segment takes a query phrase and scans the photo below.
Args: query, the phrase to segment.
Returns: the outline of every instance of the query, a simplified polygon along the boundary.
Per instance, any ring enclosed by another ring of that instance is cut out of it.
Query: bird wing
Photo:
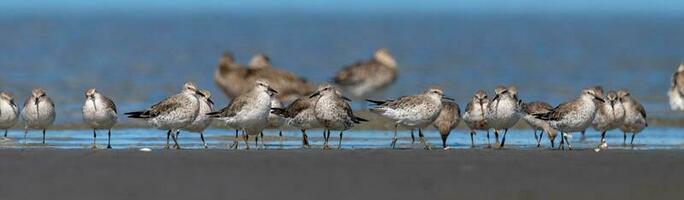
[[[353,85],[361,83],[369,77],[373,76],[373,74],[369,73],[373,67],[377,67],[382,64],[376,61],[373,60],[364,62],[362,61],[343,67],[340,71],[338,71],[333,79],[333,83],[340,85]]]
[[[110,99],[106,97],[102,96],[104,101],[105,108],[110,108],[115,112],[113,113],[118,113],[115,103]]]
[[[304,98],[310,98],[305,96],[296,100],[289,105],[286,110],[287,116],[284,117],[293,117],[305,110],[311,108],[312,104],[311,100]]]

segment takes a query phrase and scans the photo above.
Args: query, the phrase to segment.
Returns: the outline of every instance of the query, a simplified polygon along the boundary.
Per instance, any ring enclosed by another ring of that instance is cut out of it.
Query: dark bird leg
[[[600,141],[599,148],[604,144],[606,143],[606,138],[605,140],[606,133],[605,129],[601,134],[601,139]]]
[[[91,148],[93,149],[97,149],[96,142],[96,138],[97,136],[96,131],[97,130],[93,129],[93,143]]]
[[[446,144],[448,135],[450,134],[448,133],[446,134],[441,134],[442,143],[443,145],[443,149],[447,149],[447,145]]]
[[[8,135],[8,129],[5,129],[4,137],[6,138]]]
[[[178,132],[175,134],[171,134],[171,138],[173,139],[174,143],[174,147],[178,150],[182,149],[181,148],[177,141],[177,138]]]
[[[585,134],[586,130],[582,131],[581,132],[581,136],[580,141],[585,141],[586,139],[586,132]]]
[[[632,133],[632,135],[631,139],[630,144],[633,149],[634,146],[634,142],[633,144],[635,137],[636,133]]]
[[[475,147],[474,143],[474,139],[475,131],[471,130],[470,136],[471,138],[471,148],[474,148]]]
[[[431,150],[431,148],[429,144],[427,144],[427,142],[422,132],[422,129],[420,128],[418,129],[420,141],[424,146],[424,149],[429,150]]]
[[[255,137],[255,143],[256,149],[260,149],[258,142],[260,136],[261,137],[262,137],[263,140],[263,132],[260,133],[260,134]],[[263,141],[262,142],[263,144]]]
[[[488,148],[491,148],[490,136],[490,132],[488,128],[487,131],[487,136]]]
[[[343,131],[341,131],[339,137],[338,151],[340,148],[341,150],[342,145],[341,147],[342,143],[343,135]]]
[[[501,148],[503,148],[505,144],[506,135],[508,130],[509,129],[504,129],[504,133],[502,137],[502,141],[500,147]]]
[[[243,129],[243,134],[242,132],[244,142],[246,146],[246,150],[249,150],[250,148],[248,142],[249,138],[249,134],[248,136],[247,134]]]
[[[537,129],[535,129],[537,128],[533,129],[534,133],[535,141],[537,141],[537,147],[541,146],[540,145],[540,142],[538,141],[540,141],[538,136],[537,135]]]
[[[27,145],[27,141],[28,127],[25,127],[24,130],[24,145]]]
[[[415,142],[415,140],[414,129],[411,129],[410,133],[411,131],[412,144],[416,143]]]
[[[391,145],[390,146],[394,149],[395,149],[396,143],[398,139],[397,138],[397,133],[398,125],[400,124],[395,124],[394,131],[394,135],[392,139]],[[410,131],[413,132],[413,130]]]
[[[43,144],[45,144],[46,133],[46,129],[43,129],[42,133],[43,133],[42,145]]]
[[[310,148],[310,146],[308,141],[308,137],[306,133],[306,130],[305,129],[301,129],[302,134],[303,138],[303,139],[302,143],[303,141],[302,147],[305,148]]]
[[[284,146],[283,145],[283,138],[282,129],[279,129],[279,137],[280,147],[282,150]]]
[[[551,145],[551,149],[554,149],[555,147],[555,138],[553,138],[549,137],[550,145]]]
[[[330,149],[329,145],[328,144],[329,139],[330,131],[329,129],[325,129],[324,132],[324,142],[323,149],[326,150]]]
[[[626,146],[626,142],[627,134],[626,132],[623,132],[623,146]]]
[[[572,150],[572,146],[570,141],[568,137],[568,134],[563,134],[564,139],[565,138],[567,146],[568,146],[568,150]]]
[[[206,143],[203,135],[203,131],[200,132],[200,137],[202,142],[205,149],[208,149],[208,145]]]
[[[499,137],[499,130],[497,129],[495,129],[495,134],[494,132],[495,136],[495,141],[496,143],[494,144],[500,144]]]
[[[111,144],[111,129],[109,129],[108,132],[108,142],[107,149],[112,149]]]
[[[539,135],[539,140],[537,142],[538,146],[537,144],[538,149],[541,145],[541,141],[544,133],[544,130],[542,129],[540,134]]]
[[[565,133],[561,132],[561,140],[559,146],[559,151],[560,149],[564,150],[565,138],[564,134]]]
[[[235,135],[234,139],[233,144],[232,143],[229,147],[229,149],[238,149],[239,144],[238,139],[239,131],[237,128],[235,131]]]
[[[173,130],[169,130],[167,133],[167,135],[166,146],[163,148],[168,149],[170,148],[170,139],[171,131]]]

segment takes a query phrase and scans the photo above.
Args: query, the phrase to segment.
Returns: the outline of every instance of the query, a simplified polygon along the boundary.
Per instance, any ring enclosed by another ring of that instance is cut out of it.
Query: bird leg
[[[170,142],[169,144],[170,140],[171,131],[173,130],[168,130],[167,134],[166,147],[165,145],[164,149],[169,149],[170,147]]]
[[[173,139],[174,143],[174,147],[178,150],[182,149],[181,148],[177,141],[177,136],[178,132],[175,134],[171,134],[171,138]]]
[[[262,140],[263,138],[263,132],[260,133],[260,134],[255,137],[255,145],[257,150],[260,149],[258,141],[260,136],[261,138],[262,136]],[[263,144],[263,140],[262,141]]]
[[[561,132],[561,140],[559,146],[559,150],[564,150],[565,139],[564,134],[565,133]]]
[[[280,148],[283,149],[283,138],[282,129],[279,129],[279,136]]]
[[[394,135],[392,139],[391,145],[390,145],[394,150],[396,145],[397,139],[397,133],[398,125],[400,124],[395,124],[394,131]],[[413,132],[413,130],[410,131]]]
[[[563,134],[563,136],[566,141],[567,147],[568,145],[568,150],[572,150],[572,146],[568,137],[568,134]]]
[[[474,135],[476,134],[475,131],[471,130],[470,136],[471,138],[471,148],[474,148],[475,147],[474,142]]]
[[[586,131],[587,130],[583,131],[581,131],[581,136],[580,141],[585,141],[586,139],[586,132],[585,134]]]
[[[503,148],[505,144],[506,135],[508,130],[509,129],[504,129],[504,133],[502,137],[502,141],[500,147],[501,148]]]
[[[7,138],[8,134],[8,129],[5,129],[4,137]]]
[[[623,146],[626,146],[626,142],[627,134],[626,132],[623,132]]]
[[[46,129],[43,129],[42,134],[43,134],[42,143],[43,144],[45,144],[46,133]]]
[[[494,132],[495,136],[495,141],[496,143],[494,144],[500,144],[499,137],[499,132],[498,131],[500,130],[496,129],[495,130],[495,134]]]
[[[446,143],[448,135],[449,134],[444,135],[441,134],[442,143],[443,145],[443,149],[445,149],[446,151],[447,147]]]
[[[302,145],[303,148],[310,148],[309,142],[308,141],[308,137],[306,133],[306,130],[305,129],[301,129],[303,142]]]
[[[489,129],[487,129],[487,136],[488,148],[491,148],[490,135]]]
[[[339,139],[338,150],[340,150],[342,146],[341,147],[343,135],[343,131],[341,131],[340,134]]]
[[[325,129],[324,132],[324,142],[323,149],[326,150],[330,149],[329,144],[328,146],[328,141],[330,133],[330,130],[329,129]]]
[[[109,129],[108,132],[108,142],[107,149],[112,149],[111,144],[111,129]]]
[[[239,142],[238,141],[238,132],[239,132],[237,128],[235,131],[235,136],[233,142],[234,143],[230,145],[229,148],[230,149],[238,149]]]
[[[96,131],[97,130],[93,129],[93,143],[91,148],[93,149],[97,149],[96,142],[96,138],[97,136]]]
[[[249,134],[248,136],[244,130],[243,129],[243,133],[242,136],[243,134],[243,139],[246,146],[246,148],[244,149],[249,150],[250,148],[248,142],[249,138]]]
[[[537,133],[537,129],[535,128],[533,128],[534,132],[534,136],[536,141],[537,141],[537,147],[541,146],[540,145],[540,141],[539,138],[536,133]]]
[[[25,126],[24,131],[24,145],[27,145],[27,141],[28,127]]]
[[[414,129],[411,129],[410,133],[411,131],[412,144],[416,143],[415,142],[415,140]]]
[[[630,144],[633,149],[634,145],[633,143],[636,133],[632,133],[632,135],[630,143]]]
[[[424,145],[424,149],[427,150],[431,150],[431,148],[429,144],[427,144],[426,140],[422,132],[422,129],[419,128],[418,130],[419,134],[420,142]]]
[[[537,144],[538,149],[541,145],[541,142],[543,134],[544,134],[544,130],[542,129],[540,134],[539,135],[537,143]]]
[[[205,149],[208,149],[208,145],[206,143],[203,135],[203,131],[200,132],[200,137],[202,142]]]

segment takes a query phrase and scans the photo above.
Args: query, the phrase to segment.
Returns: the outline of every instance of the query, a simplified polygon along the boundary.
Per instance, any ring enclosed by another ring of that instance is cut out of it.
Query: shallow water
[[[92,131],[86,130],[50,130],[47,134],[47,144],[41,144],[42,136],[38,131],[29,132],[27,144],[24,146],[23,133],[19,130],[11,130],[8,139],[0,139],[0,148],[44,148],[67,149],[90,148],[92,144]],[[672,128],[650,128],[637,135],[634,147],[622,145],[622,133],[613,130],[607,134],[609,149],[627,149],[642,150],[665,149],[684,149],[684,137],[681,133],[682,129]],[[116,149],[134,149],[143,148],[162,149],[165,145],[166,131],[147,129],[121,129],[112,131],[112,147]],[[345,132],[342,149],[382,149],[389,148],[392,135],[392,131],[361,131],[356,130]],[[276,131],[270,130],[265,132],[267,149],[301,149],[301,132],[290,130],[283,132],[284,138],[281,148]],[[506,140],[506,149],[537,149],[535,140],[530,130],[509,130]],[[225,149],[233,142],[234,130],[226,130],[212,129],[205,132],[205,138],[210,148],[215,149]],[[448,146],[453,149],[470,149],[470,135],[464,130],[454,130],[448,139]],[[598,143],[600,135],[593,131],[589,131],[586,140],[581,140],[579,133],[573,134],[571,141],[574,149],[593,149]],[[183,149],[202,149],[202,144],[198,133],[181,133],[179,143]],[[416,144],[411,144],[410,132],[406,131],[399,132],[398,148],[422,148],[417,139]],[[322,130],[312,130],[307,133],[313,149],[318,149],[322,147]],[[428,129],[425,133],[429,144],[436,149],[441,147],[441,140],[437,132]],[[476,148],[487,148],[486,134],[481,133],[475,136]],[[98,148],[105,148],[107,139],[106,130],[98,133]],[[330,142],[331,147],[337,148],[339,133],[332,132]],[[542,144],[543,149],[550,149],[549,143],[545,135]],[[254,140],[250,138],[250,147],[254,148]],[[244,143],[240,141],[240,149],[245,148]],[[492,132],[491,137],[493,143],[495,138]],[[561,141],[557,137],[556,144]],[[418,135],[416,131],[416,140]]]
[[[683,16],[617,15],[533,15],[485,13],[472,15],[467,14],[426,16],[343,16],[329,16],[290,15],[284,16],[212,14],[202,15],[136,16],[108,15],[87,17],[75,16],[0,17],[0,69],[0,90],[14,92],[20,105],[33,87],[44,87],[57,103],[57,123],[80,123],[83,92],[86,88],[95,87],[115,100],[121,113],[145,108],[173,93],[187,80],[197,81],[200,87],[210,89],[218,106],[227,105],[227,99],[214,85],[212,78],[219,55],[225,50],[232,50],[240,63],[246,63],[252,54],[262,52],[269,54],[275,66],[297,73],[315,83],[326,82],[340,67],[368,57],[377,47],[388,47],[399,63],[400,76],[395,84],[376,98],[390,98],[417,93],[432,85],[443,86],[447,95],[456,98],[462,107],[477,89],[487,89],[490,94],[497,84],[513,84],[519,87],[519,96],[526,101],[543,100],[555,104],[576,96],[582,87],[597,84],[605,85],[606,89],[625,88],[632,90],[632,95],[644,103],[650,116],[683,116],[668,110],[666,92],[669,86],[671,74],[682,61],[684,38]]]

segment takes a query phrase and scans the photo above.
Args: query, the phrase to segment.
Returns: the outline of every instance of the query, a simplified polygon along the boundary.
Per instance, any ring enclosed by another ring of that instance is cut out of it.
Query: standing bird
[[[508,129],[515,125],[521,117],[520,111],[522,110],[520,101],[517,97],[517,89],[513,86],[508,87],[502,86],[498,86],[495,90],[496,95],[488,106],[489,106],[488,110],[485,116],[487,118],[487,122],[490,128],[494,129],[497,143],[498,143],[498,139],[499,131],[503,129],[504,133],[500,144],[500,148],[503,148],[505,144],[505,140]]]
[[[299,77],[295,74],[272,66],[270,59],[266,54],[255,54],[252,58],[249,64],[248,73],[243,77],[247,83],[252,83],[257,80],[263,80],[269,83],[272,88],[279,93],[274,97],[282,102],[291,102],[300,97],[312,93],[315,89],[314,85],[309,84],[307,80]],[[252,88],[244,88],[243,92],[247,91]]]
[[[55,106],[51,98],[47,96],[45,90],[39,88],[32,90],[32,95],[28,97],[25,102],[22,110],[21,115],[25,123],[24,132],[24,140],[26,144],[26,141],[29,128],[30,129],[35,129],[42,130],[43,136],[42,144],[46,144],[45,143],[46,128],[53,124],[56,115],[55,110]]]
[[[344,131],[350,129],[355,124],[367,121],[367,120],[358,117],[353,114],[351,107],[347,102],[346,98],[341,95],[332,85],[324,85],[309,97],[311,98],[318,98],[314,105],[314,113],[321,126],[325,128],[327,136],[325,138],[324,149],[328,149],[328,142],[331,130],[336,130],[340,131],[338,149],[341,149],[342,140]]]
[[[681,63],[675,73],[673,73],[671,81],[671,87],[668,93],[670,105],[672,110],[684,110],[684,63]]]
[[[395,148],[397,140],[397,130],[399,125],[402,125],[411,129],[418,128],[420,140],[425,147],[425,149],[430,149],[430,147],[425,140],[421,129],[426,127],[434,122],[442,109],[442,99],[445,99],[453,101],[453,99],[444,96],[442,90],[433,88],[432,88],[423,93],[412,96],[406,96],[393,100],[380,101],[374,100],[366,100],[377,105],[375,108],[371,108],[370,111],[390,119],[395,123],[393,140],[392,138],[391,148]]]
[[[0,92],[0,129],[5,129],[4,137],[7,138],[8,130],[16,124],[18,120],[19,111],[14,101],[13,97],[10,93],[4,92]]]
[[[232,99],[247,91],[243,88],[251,86],[253,82],[248,83],[243,79],[248,73],[248,69],[236,63],[233,56],[230,52],[225,52],[219,60],[219,63],[216,70],[214,75],[214,79],[216,84],[228,97]]]
[[[534,136],[537,143],[537,147],[541,147],[541,142],[544,132],[550,128],[547,122],[541,119],[537,119],[534,115],[542,115],[551,112],[554,108],[546,102],[532,102],[523,104],[523,118],[526,123],[532,128],[534,132]],[[554,147],[555,131],[554,131],[552,136],[552,133],[547,132],[549,140],[551,141],[552,148]],[[536,134],[539,129],[541,132],[538,136]]]
[[[361,61],[345,67],[342,70],[338,71],[333,79],[334,84],[338,85],[343,90],[351,94],[353,98],[360,99],[365,98],[370,93],[376,92],[388,86],[396,80],[398,73],[397,65],[395,60],[386,48],[383,48],[376,50],[372,59],[365,61]]]
[[[250,136],[258,136],[266,127],[268,122],[268,118],[271,108],[271,104],[272,96],[278,93],[278,92],[269,86],[268,83],[262,80],[257,80],[252,90],[239,96],[232,100],[230,104],[219,111],[208,113],[210,117],[219,119],[229,126],[242,130],[244,141],[246,145],[246,149],[249,149],[248,138]],[[238,141],[236,137],[233,144],[236,149],[238,148]],[[255,141],[258,149],[258,137],[256,137]]]
[[[448,149],[446,143],[448,137],[452,129],[453,129],[457,126],[461,119],[460,107],[457,103],[448,101],[442,103],[443,105],[442,109],[439,115],[433,124],[439,131],[442,141],[443,149]]]
[[[268,124],[266,128],[267,129],[278,129],[279,133],[279,138],[281,149],[283,146],[283,139],[282,128],[285,123],[285,118],[281,115],[271,112],[268,117]],[[282,109],[283,107],[282,103],[278,100],[276,98],[272,98],[271,103],[271,108],[272,110],[277,109]],[[261,133],[262,141],[263,143],[263,133]]]
[[[487,131],[487,137],[489,146],[489,127],[486,120],[485,115],[488,109],[490,101],[485,91],[482,90],[478,90],[467,104],[462,117],[465,123],[470,129],[471,143],[471,147],[475,147],[474,142],[474,136],[477,130],[483,130]]]
[[[85,100],[84,105],[82,109],[84,122],[93,129],[93,144],[92,148],[95,149],[97,148],[96,144],[96,139],[97,135],[96,130],[100,129],[104,129],[108,130],[108,143],[107,148],[111,150],[111,129],[116,123],[118,118],[116,106],[112,100],[104,96],[97,92],[95,88],[92,88],[85,91]]]
[[[593,128],[597,131],[601,132],[601,138],[599,148],[603,148],[607,147],[605,138],[606,132],[613,129],[620,128],[623,124],[625,120],[625,110],[623,105],[618,97],[617,92],[613,91],[609,91],[606,95],[606,101],[598,106],[597,112],[592,123]]]
[[[598,104],[605,102],[599,91],[594,88],[587,88],[582,91],[580,96],[577,99],[563,103],[556,107],[551,112],[533,115],[537,118],[547,121],[552,128],[561,132],[562,136],[559,148],[565,149],[564,144],[568,142],[568,148],[573,149],[568,139],[569,134],[573,132],[579,132],[587,129],[592,123],[598,108]]]
[[[206,128],[212,123],[212,120],[207,114],[214,111],[213,110],[214,103],[211,99],[211,95],[210,91],[206,90],[200,90],[201,95],[199,98],[199,111],[194,121],[188,125],[182,128],[184,130],[190,132],[195,132],[200,134],[200,138],[202,142],[205,149],[208,149],[208,146],[204,138],[203,133]],[[177,138],[179,133],[176,134]]]
[[[319,122],[316,118],[314,111],[314,106],[318,98],[310,98],[309,96],[301,97],[296,100],[290,104],[285,108],[273,108],[272,113],[280,115],[284,117],[288,125],[299,129],[302,133],[302,145],[305,149],[310,147],[306,130],[311,129],[318,128],[322,128]],[[325,137],[325,131],[324,133],[324,139]]]
[[[621,103],[624,107],[625,113],[624,122],[620,128],[623,132],[623,144],[626,144],[627,133],[632,133],[630,145],[634,146],[633,143],[636,133],[637,134],[647,127],[649,126],[646,120],[647,116],[646,112],[644,108],[636,99],[632,98],[629,92],[625,90],[619,90],[617,93],[618,98],[619,98]]]
[[[173,138],[176,149],[180,149],[177,140],[176,135],[172,133],[189,125],[196,119],[200,109],[200,99],[203,95],[197,88],[197,86],[192,82],[187,82],[184,85],[180,93],[169,97],[152,106],[146,110],[126,113],[124,114],[131,118],[144,119],[151,125],[162,130],[168,130],[167,135],[167,142],[165,148],[169,148],[169,137]]]
[[[596,86],[590,87],[591,89],[596,91],[597,92],[597,96],[605,97],[603,87],[598,85]],[[586,128],[585,130],[580,131],[581,135],[580,141],[585,141],[586,139]],[[600,107],[600,105],[597,105],[597,107]],[[604,103],[605,105],[605,102]]]

